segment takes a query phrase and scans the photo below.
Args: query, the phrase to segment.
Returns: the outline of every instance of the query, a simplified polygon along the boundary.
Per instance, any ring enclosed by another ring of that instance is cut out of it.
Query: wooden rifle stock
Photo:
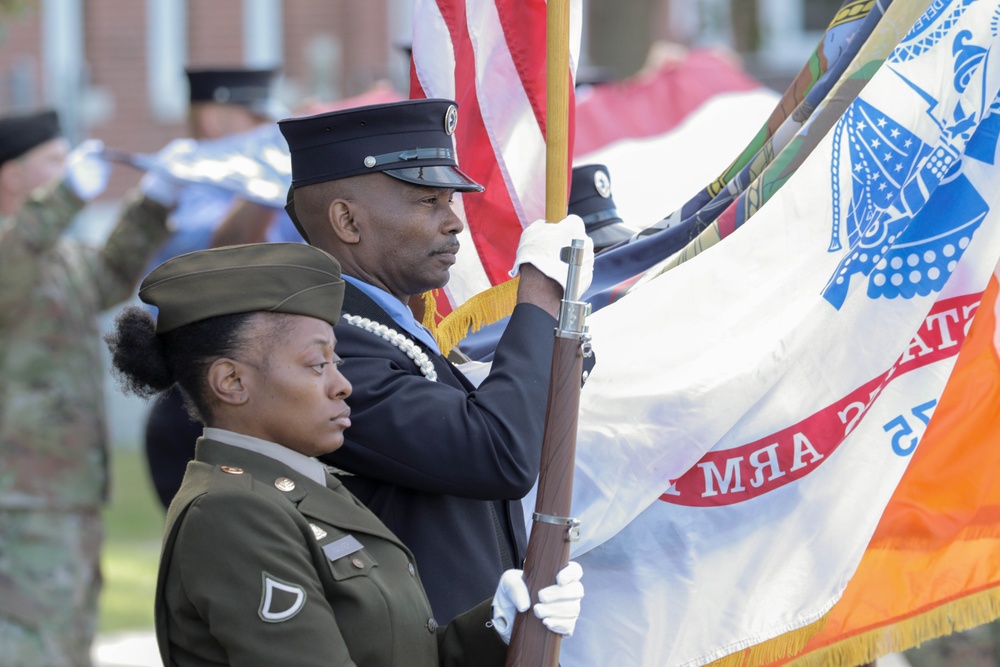
[[[586,330],[585,320],[590,305],[575,300],[579,285],[579,270],[583,254],[583,241],[574,240],[572,248],[563,249],[563,258],[570,263],[565,297],[562,303],[555,337],[541,458],[540,474],[533,520],[524,567],[524,577],[531,596],[532,606],[538,601],[538,591],[555,582],[556,575],[568,561],[571,540],[577,536],[578,522],[570,517],[583,358],[589,351],[589,336]],[[531,611],[516,615],[506,662],[507,667],[557,667],[561,636],[548,630]]]
[[[582,355],[580,342],[567,338],[555,338],[543,444],[541,467],[535,510],[536,514],[557,517],[568,517],[570,513],[582,364]],[[536,521],[532,525],[524,567],[525,579],[531,595],[532,605],[537,602],[537,591],[554,583],[556,575],[569,560],[569,532],[572,526]],[[506,662],[507,667],[550,666],[555,667],[558,663],[561,636],[548,630],[531,610],[516,616]]]

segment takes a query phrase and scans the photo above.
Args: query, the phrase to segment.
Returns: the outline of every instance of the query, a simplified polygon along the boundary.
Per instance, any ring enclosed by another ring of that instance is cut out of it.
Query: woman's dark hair
[[[241,313],[208,318],[158,335],[155,330],[155,322],[147,311],[135,305],[125,306],[116,318],[114,329],[104,337],[112,356],[112,373],[124,391],[147,398],[169,389],[175,382],[179,384],[185,396],[185,402],[192,417],[203,422],[211,416],[206,378],[208,369],[215,360],[221,357],[231,357],[244,343],[244,333],[254,313]]]

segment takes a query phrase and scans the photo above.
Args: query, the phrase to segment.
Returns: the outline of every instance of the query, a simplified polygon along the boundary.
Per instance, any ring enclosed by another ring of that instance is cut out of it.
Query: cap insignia
[[[611,195],[611,189],[609,176],[604,170],[596,170],[594,174],[594,185],[599,195],[604,198],[609,198]]]
[[[447,110],[445,115],[444,124],[446,134],[451,135],[455,132],[458,120],[458,111],[456,105],[450,105]]]

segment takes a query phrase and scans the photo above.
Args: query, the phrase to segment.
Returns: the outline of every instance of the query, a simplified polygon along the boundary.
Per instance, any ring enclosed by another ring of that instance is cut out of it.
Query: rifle
[[[534,605],[539,589],[554,582],[556,574],[568,561],[570,541],[579,538],[579,522],[570,515],[583,357],[590,354],[590,339],[585,322],[591,305],[579,301],[579,272],[583,256],[583,241],[574,240],[572,246],[562,249],[561,258],[569,264],[567,284],[562,301],[555,335],[536,503],[524,567],[524,576]],[[569,68],[569,0],[547,0],[546,191],[546,220],[556,222],[566,217],[568,183]],[[557,667],[561,636],[550,631],[530,612],[516,615],[506,662],[507,667],[532,666]]]
[[[537,601],[538,590],[554,582],[557,573],[568,562],[570,542],[579,538],[579,521],[570,516],[583,356],[590,356],[590,339],[585,320],[590,310],[590,304],[576,300],[579,294],[579,272],[583,256],[583,240],[574,240],[571,246],[562,250],[561,258],[569,263],[567,287],[561,304],[553,351],[552,367],[544,428],[540,474],[533,520],[524,567],[524,576],[534,605]],[[558,663],[561,636],[550,631],[530,612],[516,615],[506,662],[507,667],[532,666],[555,667]]]

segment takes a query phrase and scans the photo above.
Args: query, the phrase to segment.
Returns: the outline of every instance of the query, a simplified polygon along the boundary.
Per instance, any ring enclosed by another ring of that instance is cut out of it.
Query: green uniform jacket
[[[203,438],[198,441],[195,460],[189,464],[181,488],[168,511],[156,596],[156,631],[164,666],[238,665],[415,667],[445,665],[503,665],[507,647],[488,623],[490,616],[489,600],[453,620],[446,628],[437,627],[409,550],[335,478],[327,474],[327,486],[319,485],[277,460],[246,450]]]

